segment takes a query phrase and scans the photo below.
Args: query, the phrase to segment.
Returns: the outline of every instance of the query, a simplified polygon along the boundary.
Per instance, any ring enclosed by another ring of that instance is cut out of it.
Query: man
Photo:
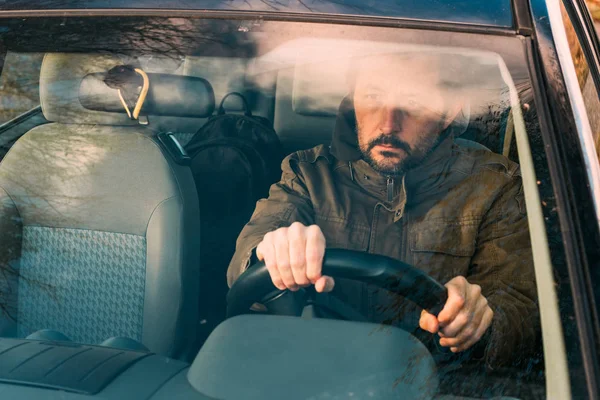
[[[453,140],[465,99],[464,93],[452,76],[462,71],[451,71],[448,60],[441,56],[412,54],[369,57],[358,60],[350,77],[351,92],[341,105],[331,148],[321,146],[292,154],[284,161],[281,181],[272,187],[269,198],[259,201],[252,217],[239,236],[236,251],[228,270],[229,285],[249,266],[253,256],[265,261],[275,287],[295,291],[313,284],[317,292],[328,292],[357,309],[372,322],[401,323],[416,334],[427,332],[438,336],[437,345],[454,353],[469,351],[472,357],[484,357],[490,367],[505,365],[536,346],[538,327],[535,281],[522,186],[518,165],[491,151],[459,147]],[[320,273],[325,247],[354,249],[389,256],[420,268],[447,287],[448,299],[437,318],[398,296],[362,283],[335,280]]]

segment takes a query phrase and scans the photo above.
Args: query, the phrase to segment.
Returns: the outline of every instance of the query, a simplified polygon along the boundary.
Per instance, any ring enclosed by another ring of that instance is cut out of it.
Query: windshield
[[[282,372],[277,366],[293,357],[324,357],[321,367],[341,356],[330,379],[299,385],[297,398],[321,398],[338,393],[371,393],[396,399],[402,392],[436,395],[543,397],[545,380],[535,271],[530,228],[532,215],[525,199],[522,169],[536,176],[516,138],[540,135],[524,50],[518,38],[434,31],[256,20],[97,17],[0,20],[1,41],[6,51],[0,77],[0,268],[1,337],[59,341],[146,351],[190,362],[199,355],[188,377],[194,388],[216,398],[235,398],[248,385],[260,395],[260,371]],[[249,280],[231,292],[230,304],[241,304],[242,317],[226,319],[228,290],[263,261],[263,292]],[[307,326],[282,316],[303,312]],[[332,249],[350,250],[335,264]],[[250,370],[258,374],[251,385],[241,378]],[[373,277],[382,264],[388,279]],[[223,374],[194,374],[202,367]],[[277,287],[287,295],[266,298]]]

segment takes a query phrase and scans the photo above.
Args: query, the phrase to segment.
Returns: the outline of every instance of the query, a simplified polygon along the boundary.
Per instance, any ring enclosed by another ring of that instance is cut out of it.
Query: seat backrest
[[[10,238],[10,247],[3,246],[4,256],[19,271],[12,290],[16,313],[13,325],[0,324],[1,336],[7,335],[9,330],[21,337],[41,329],[54,329],[75,341],[98,344],[110,337],[123,336],[140,341],[153,352],[178,358],[184,357],[193,345],[197,324],[199,251],[199,213],[196,189],[189,168],[176,163],[151,130],[127,118],[126,113],[94,111],[82,107],[80,86],[85,76],[106,71],[123,62],[112,56],[73,54],[47,54],[43,62],[40,81],[41,102],[44,115],[51,123],[34,128],[17,141],[0,164],[0,227],[2,236]]]
[[[287,153],[300,149],[306,149],[321,144],[329,144],[335,124],[337,112],[343,98],[349,94],[348,73],[352,59],[348,58],[337,58],[332,55],[331,59],[298,63],[292,67],[279,69],[277,78],[274,126]],[[487,142],[487,135],[493,135],[492,131],[474,134],[471,125],[477,123],[477,129],[486,124],[490,128],[489,120],[496,118],[484,107],[490,100],[496,108],[504,106],[502,94],[506,87],[498,76],[489,77],[488,87],[480,87],[477,91],[469,90],[467,99],[456,121],[461,126],[460,135],[468,134],[464,141],[459,142],[463,145],[474,141]],[[499,136],[494,142],[493,151],[501,153],[503,136]]]
[[[200,77],[210,82],[214,92],[216,105],[220,104],[226,94],[234,92],[242,93],[248,102],[253,115],[261,116],[272,120],[272,106],[267,98],[269,90],[264,88],[255,91],[254,84],[247,76],[247,68],[249,60],[245,58],[227,57],[187,56],[181,70],[184,76]],[[196,119],[187,121],[187,124],[180,124],[175,134],[178,140],[184,145],[189,141],[196,131],[206,123],[207,119]],[[228,113],[243,113],[243,108],[240,99],[234,96],[229,96],[226,101],[225,106]]]
[[[329,144],[334,129],[337,109],[348,89],[344,86],[327,84],[323,85],[319,74],[308,66],[299,66],[295,68],[287,68],[279,71],[277,79],[274,127],[280,138],[286,154],[294,151],[311,148],[319,144]],[[334,87],[333,91],[327,94],[321,92],[323,87]],[[311,77],[316,79],[312,85],[310,81]]]

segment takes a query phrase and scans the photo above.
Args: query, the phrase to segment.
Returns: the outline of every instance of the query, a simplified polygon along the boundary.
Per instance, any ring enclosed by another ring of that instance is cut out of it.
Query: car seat
[[[40,79],[40,99],[44,117],[51,122],[32,129],[17,141],[0,164],[0,234],[2,242],[0,256],[5,278],[0,277],[0,292],[8,293],[7,308],[11,315],[0,320],[0,336],[25,337],[41,329],[56,330],[75,342],[98,344],[112,337],[124,337],[138,341],[152,352],[176,358],[188,358],[198,327],[198,273],[201,263],[197,246],[199,239],[199,212],[196,188],[189,168],[182,164],[159,136],[138,121],[129,119],[121,105],[117,91],[105,85],[102,78],[107,71],[124,62],[114,55],[48,53],[44,58]],[[150,76],[150,90],[141,114],[176,115],[184,113],[191,117],[206,117],[215,108],[211,85],[198,78],[169,75]]]

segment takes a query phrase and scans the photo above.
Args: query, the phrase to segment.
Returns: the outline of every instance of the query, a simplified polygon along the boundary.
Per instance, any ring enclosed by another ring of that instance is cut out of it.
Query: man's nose
[[[381,133],[386,134],[391,134],[398,131],[401,127],[404,114],[397,106],[386,106],[382,111],[380,126]]]

